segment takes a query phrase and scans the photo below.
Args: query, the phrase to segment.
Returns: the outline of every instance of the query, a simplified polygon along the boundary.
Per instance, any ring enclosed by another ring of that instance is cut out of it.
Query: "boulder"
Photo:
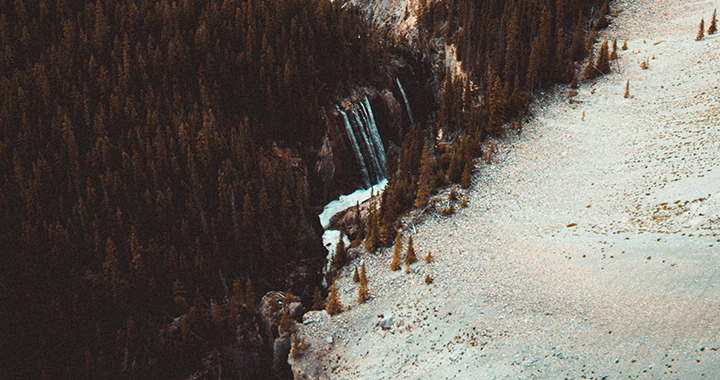
[[[260,319],[260,324],[264,335],[270,339],[277,337],[278,326],[281,317],[283,296],[282,292],[270,291],[263,296],[258,307],[258,312]],[[271,304],[275,301],[275,305]]]

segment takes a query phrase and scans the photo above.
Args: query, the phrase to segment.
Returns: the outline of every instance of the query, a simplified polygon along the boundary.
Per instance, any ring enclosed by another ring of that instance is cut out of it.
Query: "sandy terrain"
[[[371,379],[611,378],[720,378],[720,283],[718,277],[720,258],[720,33],[694,42],[701,16],[707,23],[715,5],[712,1],[643,0],[618,2],[613,7],[625,9],[608,30],[609,38],[628,39],[628,47],[613,64],[613,73],[592,84],[584,82],[574,104],[568,104],[561,88],[538,102],[534,117],[520,133],[495,142],[499,150],[490,166],[480,162],[472,187],[466,194],[470,206],[449,217],[429,213],[414,229],[415,248],[422,259],[431,250],[437,261],[413,263],[409,274],[388,270],[393,248],[360,257],[367,265],[372,299],[356,306],[357,285],[351,282],[351,265],[339,282],[343,302],[353,309],[331,318],[324,311],[308,313],[298,332],[310,343],[310,350],[297,360],[290,360],[297,374],[310,378]],[[630,80],[630,99],[623,98],[626,80]],[[639,67],[643,59],[650,58],[647,71]],[[432,285],[424,284],[426,273],[434,278]],[[447,191],[437,197],[445,201]]]

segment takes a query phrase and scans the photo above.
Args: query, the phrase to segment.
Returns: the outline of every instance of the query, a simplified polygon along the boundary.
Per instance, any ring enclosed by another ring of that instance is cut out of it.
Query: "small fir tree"
[[[435,260],[433,255],[431,251],[428,251],[428,253],[424,259],[426,263],[430,263],[434,261]]]
[[[405,262],[406,265],[409,270],[410,265],[418,261],[418,259],[415,252],[413,242],[413,237],[411,236],[408,241],[408,245],[406,253]]]
[[[344,237],[344,231],[341,229],[340,231],[339,240],[336,246],[335,253],[332,259],[332,267],[337,270],[343,267],[347,259],[347,254],[345,246]]]
[[[319,289],[315,287],[312,300],[312,307],[311,305],[312,310],[321,310],[325,308],[325,304]]]
[[[452,188],[448,196],[448,200],[450,201],[454,201],[457,200],[457,193],[456,193],[454,188]]]
[[[255,294],[252,285],[250,277],[248,275],[246,283],[245,304],[246,309],[252,314],[257,313],[257,309],[255,304],[256,300],[255,299]]]
[[[625,39],[622,46],[621,45],[621,50],[627,50],[628,48],[627,43],[627,39]]]
[[[610,58],[609,58],[611,61],[617,59],[617,40],[618,39],[614,38],[612,44],[612,49],[610,54]]]
[[[369,295],[367,275],[366,274],[365,264],[364,261],[361,267],[359,283],[360,283],[358,291],[358,296],[357,303],[363,303],[369,299]]]
[[[294,335],[290,354],[293,359],[298,358],[308,347],[308,345],[304,338],[300,339],[297,335]]]
[[[339,298],[337,287],[334,280],[329,294],[326,308],[326,312],[331,316],[336,315],[342,312],[343,306]]]
[[[468,206],[468,204],[466,196],[463,196],[462,200],[460,204],[460,206],[464,208]]]
[[[278,328],[278,332],[280,336],[290,333],[294,332],[296,329],[293,319],[290,316],[287,306],[284,306],[281,316],[280,322]]]
[[[432,278],[428,273],[425,278],[425,283],[429,285],[430,284],[434,281],[433,280]]]
[[[462,172],[460,184],[463,189],[467,189],[470,187],[471,183],[471,178],[472,170],[474,167],[474,163],[470,159],[465,165],[463,172]]]
[[[390,269],[394,271],[396,271],[400,269],[401,260],[400,257],[400,253],[402,249],[402,236],[401,232],[398,232],[395,242],[394,252],[393,254],[393,258],[390,265]]]
[[[429,200],[432,189],[431,187],[433,174],[432,171],[432,160],[430,154],[430,149],[427,141],[425,143],[422,152],[420,163],[420,175],[418,183],[418,190],[415,202],[415,207],[422,208],[426,205]]]
[[[626,83],[624,94],[623,98],[628,98],[630,97],[629,88],[629,80],[627,80]]]
[[[354,270],[353,279],[352,277],[353,282],[358,283],[360,281],[360,277],[359,276],[357,267],[355,267]]]
[[[717,31],[717,26],[716,9],[714,9],[710,23],[710,24],[707,30],[707,34],[710,35],[715,34]]]
[[[610,72],[609,58],[608,47],[608,43],[607,39],[604,39],[601,45],[596,62],[595,67],[597,70],[598,74],[606,74]]]
[[[704,19],[701,19],[701,21],[699,29],[696,37],[696,41],[698,41],[704,38]]]
[[[596,75],[596,70],[594,66],[595,57],[594,56],[594,50],[591,48],[588,53],[588,58],[587,63],[583,71],[582,78],[585,79],[593,79]]]
[[[571,84],[570,82],[570,87],[571,89],[575,89],[579,88],[579,79],[576,71],[574,70],[573,69]]]

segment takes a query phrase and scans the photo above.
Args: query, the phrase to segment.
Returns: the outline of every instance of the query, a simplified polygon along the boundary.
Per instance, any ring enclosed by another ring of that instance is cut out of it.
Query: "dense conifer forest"
[[[0,0],[0,332],[5,374],[9,378],[73,379],[78,378],[187,378],[211,361],[222,363],[237,352],[259,352],[255,294],[285,286],[285,276],[302,262],[317,258],[319,228],[299,146],[318,148],[326,131],[325,110],[354,86],[389,87],[394,80],[385,73],[395,47],[358,12],[326,0],[102,0],[88,1]],[[420,25],[428,52],[441,42],[455,44],[465,76],[442,73],[445,83],[437,113],[409,129],[399,154],[387,162],[390,181],[379,211],[371,216],[362,237],[370,250],[394,241],[396,219],[411,207],[425,207],[433,190],[456,181],[469,187],[474,158],[485,135],[502,133],[501,124],[524,116],[533,91],[558,82],[571,82],[577,62],[585,56],[591,17],[603,20],[608,7],[598,8],[599,1],[479,0],[449,0],[424,3]],[[446,127],[458,135],[454,145],[439,145],[430,137]],[[226,365],[222,377],[241,376]],[[270,376],[264,369],[254,376]]]

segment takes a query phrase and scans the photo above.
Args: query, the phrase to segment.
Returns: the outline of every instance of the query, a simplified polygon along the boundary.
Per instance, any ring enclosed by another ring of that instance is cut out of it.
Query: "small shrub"
[[[428,274],[429,275],[426,275],[425,279],[425,283],[429,285],[429,283],[430,285],[433,281],[432,277]]]
[[[457,199],[457,195],[454,188],[452,188],[448,196],[448,200],[451,201],[456,201]]]
[[[442,209],[441,213],[446,216],[451,215],[455,213],[455,209],[453,203],[450,203],[448,206]]]
[[[428,253],[424,259],[426,263],[430,263],[434,261],[435,260],[431,252],[432,251],[428,251]]]

